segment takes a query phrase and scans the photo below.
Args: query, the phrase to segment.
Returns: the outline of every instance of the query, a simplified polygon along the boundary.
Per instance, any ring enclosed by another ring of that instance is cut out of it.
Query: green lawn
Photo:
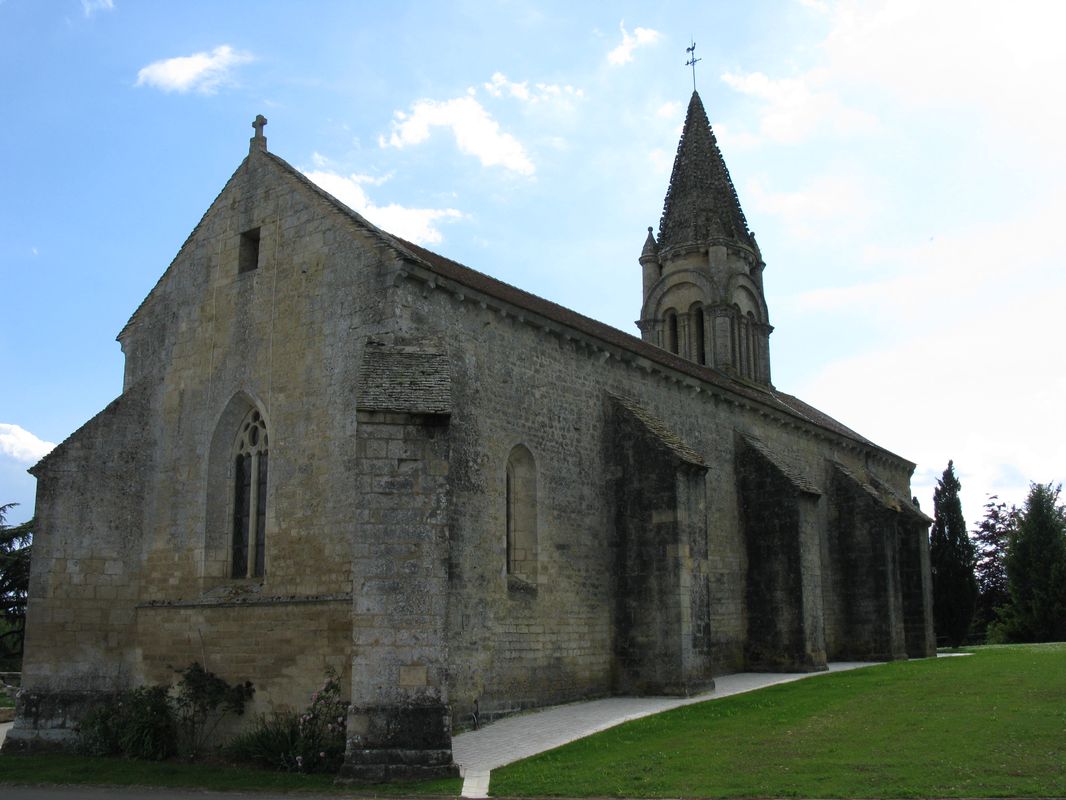
[[[492,772],[491,793],[500,796],[759,797],[957,797],[1066,796],[1066,644],[1023,647],[981,648],[972,656],[896,663],[822,676],[717,701],[689,706],[630,723]]]
[[[1024,647],[981,648],[973,656],[898,663],[818,677],[645,718],[492,772],[491,792],[496,795],[671,797],[949,797],[1066,796],[1066,644]],[[0,756],[0,783],[144,785],[229,790],[355,794],[459,794],[459,779],[356,790],[334,787],[331,776],[310,776],[217,766],[64,756],[7,756]]]
[[[0,759],[0,783],[45,784],[81,784],[191,788],[218,791],[256,791],[334,793],[341,795],[386,795],[423,794],[458,795],[461,787],[460,779],[357,788],[335,785],[331,775],[309,775],[207,764],[191,764],[177,761],[157,762],[64,755],[46,755],[30,756],[2,755]]]

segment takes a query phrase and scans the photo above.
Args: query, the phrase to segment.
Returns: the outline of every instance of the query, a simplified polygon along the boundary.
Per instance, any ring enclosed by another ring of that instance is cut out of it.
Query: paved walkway
[[[478,730],[459,734],[453,738],[453,756],[464,778],[462,798],[487,798],[491,770],[615,726],[624,722],[693,703],[711,700],[826,673],[741,673],[715,677],[715,690],[686,698],[668,697],[614,697],[585,702],[578,702],[505,718]],[[828,665],[830,673],[871,665],[870,662],[841,662]]]

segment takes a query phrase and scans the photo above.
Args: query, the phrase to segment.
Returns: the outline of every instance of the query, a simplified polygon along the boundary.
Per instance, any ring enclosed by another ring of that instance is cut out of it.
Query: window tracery
[[[265,573],[265,533],[267,502],[267,481],[269,458],[267,428],[259,409],[252,409],[243,420],[234,444],[233,457],[234,468],[233,475],[234,498],[233,509],[231,576],[235,578],[262,577]]]

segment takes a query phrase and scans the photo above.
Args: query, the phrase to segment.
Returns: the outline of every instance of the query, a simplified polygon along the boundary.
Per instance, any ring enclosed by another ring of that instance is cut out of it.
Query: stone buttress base
[[[417,780],[459,776],[459,769],[452,759],[450,709],[445,705],[434,705],[361,707],[350,710],[348,722],[348,747],[344,764],[338,776],[338,782],[376,783],[403,780]]]

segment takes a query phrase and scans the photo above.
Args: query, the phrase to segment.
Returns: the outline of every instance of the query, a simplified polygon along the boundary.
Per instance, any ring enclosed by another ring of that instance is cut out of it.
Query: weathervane
[[[690,57],[685,66],[692,66],[693,86],[694,93],[696,91],[695,68],[696,62],[703,60],[700,58],[696,58],[694,53],[696,45],[695,41],[692,40],[691,46],[686,49],[686,53],[688,53]]]

